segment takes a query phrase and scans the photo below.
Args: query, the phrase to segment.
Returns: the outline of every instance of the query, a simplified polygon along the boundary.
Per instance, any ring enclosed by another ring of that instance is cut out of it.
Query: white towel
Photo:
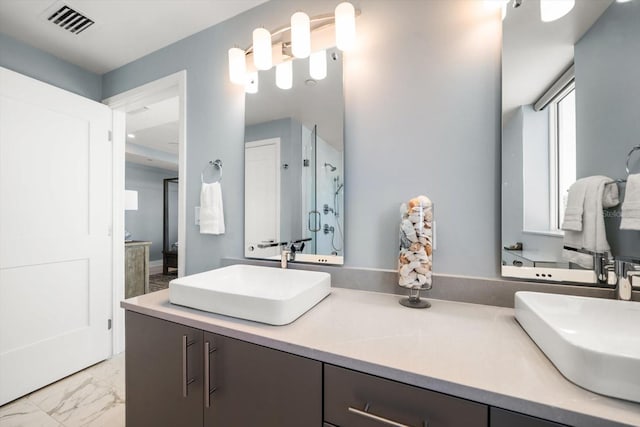
[[[620,229],[629,230],[640,230],[640,174],[628,175],[624,201],[621,210],[621,218]]]
[[[568,191],[567,205],[565,211],[564,219],[562,225],[562,230],[582,231],[582,219],[586,192],[589,180],[587,179],[579,179],[573,184],[571,186]]]
[[[225,234],[225,229],[221,186],[218,181],[213,183],[202,183],[200,199],[200,234]]]
[[[617,184],[605,185],[612,182],[612,179],[604,176],[594,176],[581,179],[586,186],[584,197],[581,230],[564,229],[564,246],[578,250],[584,250],[594,253],[606,253],[610,251],[610,247],[607,241],[604,221],[603,208],[609,208],[619,204]],[[593,256],[571,250],[564,249],[563,254],[564,258],[585,268],[593,269]]]

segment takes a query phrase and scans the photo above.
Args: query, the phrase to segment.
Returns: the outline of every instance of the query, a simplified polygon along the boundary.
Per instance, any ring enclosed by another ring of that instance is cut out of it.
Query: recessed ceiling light
[[[128,138],[135,139],[136,135],[133,133],[128,133],[127,136]]]

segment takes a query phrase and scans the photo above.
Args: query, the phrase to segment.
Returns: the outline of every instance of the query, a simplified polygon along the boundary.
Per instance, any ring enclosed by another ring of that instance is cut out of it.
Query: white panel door
[[[259,243],[280,242],[280,138],[274,138],[245,144],[245,256],[263,258],[280,256],[281,247],[259,248]]]
[[[111,312],[111,277],[112,265],[110,228],[112,223],[112,183],[111,146],[108,135],[111,125],[111,110],[106,106],[0,67],[0,405],[107,358],[110,352],[110,332],[106,326]]]

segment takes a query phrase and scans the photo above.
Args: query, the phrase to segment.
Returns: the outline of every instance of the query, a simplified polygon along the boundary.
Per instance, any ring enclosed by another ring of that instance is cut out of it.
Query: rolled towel
[[[633,174],[628,176],[627,181],[624,201],[621,210],[621,218],[620,229],[627,230],[640,230],[640,174]]]
[[[225,233],[225,229],[222,197],[221,190],[221,186],[218,181],[213,183],[202,183],[200,199],[200,234],[212,234],[216,235]]]

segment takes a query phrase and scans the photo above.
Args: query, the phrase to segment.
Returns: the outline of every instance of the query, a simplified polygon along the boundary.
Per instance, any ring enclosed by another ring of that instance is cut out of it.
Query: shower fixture
[[[324,163],[324,165],[325,169],[328,165],[329,167],[331,172],[337,171],[336,170],[337,168],[336,167],[329,163]]]

